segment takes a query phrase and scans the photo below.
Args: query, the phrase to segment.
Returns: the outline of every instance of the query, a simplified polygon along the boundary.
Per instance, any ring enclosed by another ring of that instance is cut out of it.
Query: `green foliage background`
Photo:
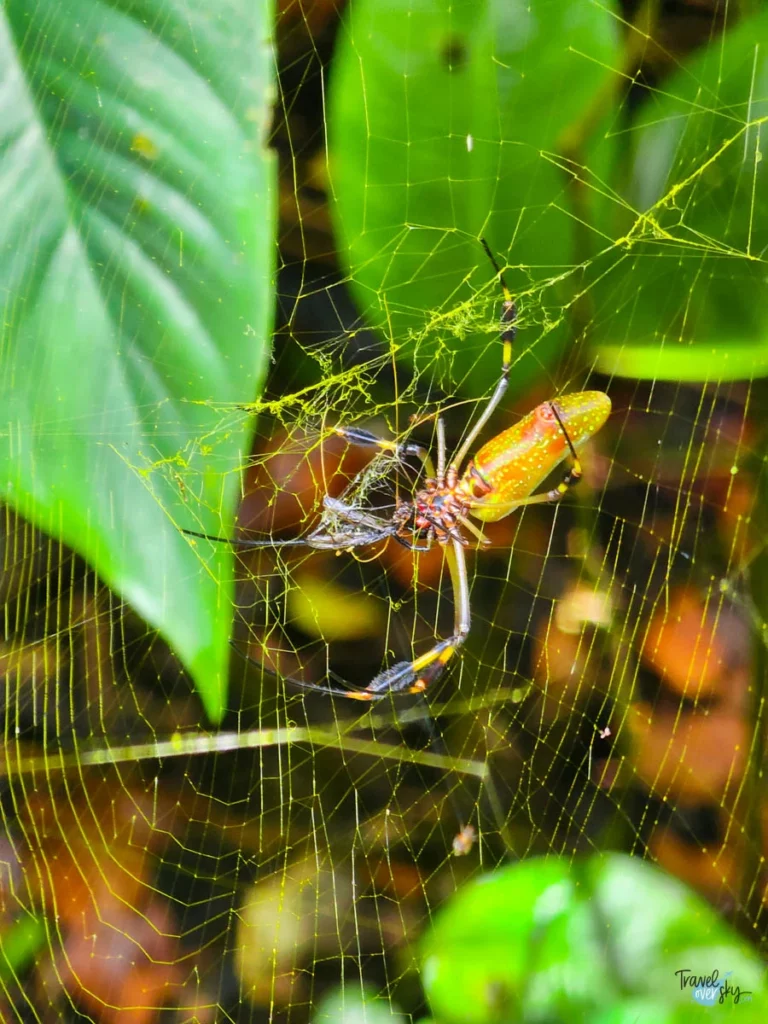
[[[759,5],[716,6],[671,28],[664,4],[572,0],[354,0],[347,6],[199,0],[4,0],[0,10],[0,492],[5,505],[2,647],[4,726],[0,1017],[104,1020],[148,1024],[170,1008],[199,1020],[371,1020],[406,1012],[419,1021],[686,1021],[718,1013],[756,1022],[764,1017],[766,623],[765,405],[768,213],[761,146],[768,96],[768,12]],[[615,416],[588,454],[581,500],[541,520],[523,515],[471,569],[475,628],[454,683],[429,706],[352,708],[289,682],[321,650],[322,678],[366,660],[382,635],[389,661],[404,633],[413,646],[438,635],[447,590],[438,565],[261,554],[237,560],[230,545],[182,531],[232,538],[240,525],[281,540],[312,525],[348,454],[324,447],[336,423],[359,423],[428,442],[438,412],[456,441],[499,379],[498,284],[478,241],[484,235],[498,256],[520,311],[510,390],[498,423],[560,392],[599,386],[613,397]],[[707,1008],[674,988],[676,969],[732,971],[751,1001]],[[452,836],[473,817],[482,833],[466,859],[451,857]],[[716,909],[640,859],[646,856],[698,886]]]

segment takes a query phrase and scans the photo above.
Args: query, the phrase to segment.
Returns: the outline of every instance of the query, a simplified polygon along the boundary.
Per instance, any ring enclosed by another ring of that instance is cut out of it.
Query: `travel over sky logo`
[[[704,1006],[712,1006],[725,1003],[730,998],[735,1005],[742,1001],[746,1002],[751,1001],[751,992],[741,990],[739,986],[728,982],[733,971],[728,971],[721,978],[720,973],[716,968],[710,975],[698,975],[689,969],[680,969],[674,973],[679,977],[681,989],[690,989],[692,1000]]]

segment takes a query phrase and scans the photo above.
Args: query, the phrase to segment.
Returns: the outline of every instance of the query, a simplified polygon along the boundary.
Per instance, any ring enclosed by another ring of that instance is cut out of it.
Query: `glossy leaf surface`
[[[711,42],[657,92],[645,97],[642,117],[633,131],[634,147],[625,205],[618,206],[614,229],[627,256],[608,273],[594,293],[598,367],[607,373],[658,380],[717,381],[755,378],[768,372],[768,290],[763,259],[768,240],[768,182],[761,141],[768,104],[768,12],[761,12]]]
[[[564,4],[551,0],[463,0],[459,3],[361,0],[353,5],[336,53],[330,108],[331,175],[341,256],[348,265],[355,294],[369,321],[395,340],[399,357],[412,365],[413,353],[407,333],[432,332],[416,365],[428,365],[438,351],[450,366],[451,385],[473,394],[487,387],[498,375],[500,356],[493,348],[492,324],[501,298],[477,237],[483,234],[510,269],[506,278],[520,301],[522,331],[516,348],[511,387],[519,393],[556,360],[570,340],[563,316],[547,311],[564,303],[574,287],[569,268],[577,258],[576,232],[568,183],[559,155],[569,130],[582,117],[618,62],[619,31],[609,6],[585,0]],[[487,320],[471,322],[462,306],[481,287],[487,287]],[[605,153],[592,166],[604,167]]]
[[[103,578],[168,640],[190,670],[211,718],[219,718],[224,698],[230,620],[231,554],[223,545],[205,563],[177,527],[217,527],[232,520],[239,466],[248,440],[248,417],[227,412],[227,404],[256,398],[268,355],[272,253],[272,162],[263,145],[271,98],[270,5],[233,0],[213,5],[202,0],[66,0],[37,8],[11,0],[0,11],[0,193],[0,295],[4,311],[0,356],[0,492],[16,509],[89,560]]]

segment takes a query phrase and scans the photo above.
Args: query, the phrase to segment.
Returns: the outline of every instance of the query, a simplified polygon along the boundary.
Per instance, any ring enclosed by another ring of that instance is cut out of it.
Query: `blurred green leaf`
[[[676,971],[687,969],[699,975],[731,972],[729,982],[751,998],[727,996],[716,1012],[752,1024],[765,1020],[768,1007],[763,965],[755,954],[702,899],[648,863],[622,855],[606,855],[582,861],[551,857],[524,861],[466,886],[439,914],[422,947],[423,980],[433,1014],[444,1024],[465,1024],[519,1020],[619,1024],[631,1020],[656,1024],[667,1021],[683,1024],[713,1010],[694,1001],[690,987],[683,989]]]
[[[760,140],[768,110],[768,11],[764,11],[713,42],[658,91],[649,94],[633,134],[635,141],[626,194],[628,205],[622,209],[616,231],[629,255],[614,267],[596,291],[595,327],[598,368],[609,373],[653,379],[684,380],[729,380],[764,375],[768,369],[768,284],[764,256],[768,242],[768,187]]]
[[[4,213],[0,227],[0,294],[3,298],[0,388],[4,443],[0,445],[0,492],[16,509],[87,558],[104,579],[165,635],[192,673],[211,719],[220,717],[224,699],[230,623],[231,554],[224,545],[210,552],[206,565],[177,527],[218,528],[232,519],[239,466],[250,435],[247,417],[222,410],[221,403],[252,401],[258,394],[268,357],[271,315],[273,163],[262,142],[270,117],[272,59],[269,51],[272,5],[233,0],[214,4],[204,0],[64,0],[38,9],[18,0],[8,0],[0,12],[0,194]]]
[[[393,1010],[390,1000],[377,995],[369,989],[362,989],[358,986],[348,985],[332,990],[320,1002],[314,1011],[311,1018],[312,1024],[405,1024],[406,1016]]]
[[[414,359],[407,332],[421,333],[427,324],[442,336],[416,356],[422,369],[438,353],[454,387],[473,393],[486,389],[498,377],[500,354],[493,346],[493,323],[498,311],[499,289],[477,239],[484,234],[503,262],[512,263],[506,279],[519,301],[521,326],[511,387],[521,393],[557,358],[569,340],[562,308],[575,291],[571,271],[576,258],[575,219],[565,173],[556,154],[566,133],[578,122],[619,63],[618,25],[608,5],[584,0],[564,4],[551,0],[464,0],[451,4],[435,0],[358,1],[353,4],[335,56],[330,105],[331,177],[340,254],[350,269],[353,290],[368,320],[396,339],[399,359]],[[485,285],[489,301],[480,322],[461,305]],[[542,288],[547,279],[564,279]]]
[[[46,942],[46,929],[44,920],[25,913],[16,920],[4,933],[0,934],[0,982],[6,984],[24,970],[36,956]]]

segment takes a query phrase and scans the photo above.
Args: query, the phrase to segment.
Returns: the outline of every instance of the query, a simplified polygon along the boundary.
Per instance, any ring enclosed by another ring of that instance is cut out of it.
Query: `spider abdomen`
[[[488,493],[482,496],[473,496],[470,501],[472,515],[483,521],[497,521],[513,511],[517,503],[528,497],[566,456],[569,451],[563,430],[552,410],[552,403],[547,402],[538,406],[515,425],[503,431],[484,445],[478,452],[463,477],[460,486],[470,496],[473,492],[472,470],[479,474],[488,486]],[[585,391],[559,397],[554,402],[561,420],[575,448],[583,444],[602,427],[611,411],[611,403],[608,395],[598,391]]]

